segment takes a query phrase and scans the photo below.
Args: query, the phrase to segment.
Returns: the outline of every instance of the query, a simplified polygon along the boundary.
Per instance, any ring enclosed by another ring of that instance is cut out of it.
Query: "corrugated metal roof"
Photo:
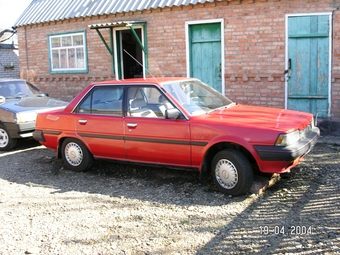
[[[116,22],[101,23],[88,25],[89,28],[92,29],[102,28],[117,27],[129,26],[135,23],[145,23],[141,21],[118,21]]]
[[[45,22],[62,20],[80,17],[87,17],[100,15],[139,11],[176,6],[186,6],[191,4],[194,5],[199,3],[203,4],[207,2],[213,2],[216,0],[71,0],[33,0],[31,3],[21,15],[15,23],[14,27],[24,26],[25,25],[43,23]]]

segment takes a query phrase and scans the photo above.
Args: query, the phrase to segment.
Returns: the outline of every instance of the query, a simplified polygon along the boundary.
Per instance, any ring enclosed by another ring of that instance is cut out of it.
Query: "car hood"
[[[0,105],[0,108],[14,112],[36,111],[38,112],[41,111],[49,109],[58,108],[62,108],[66,106],[67,102],[43,96],[44,97],[24,97],[20,99],[6,99],[5,102]]]
[[[237,105],[221,110],[214,111],[209,114],[211,118],[227,121],[230,123],[241,124],[244,126],[253,126],[258,128],[269,129],[283,130],[288,132],[296,129],[297,128],[301,130],[310,124],[312,117],[313,116],[309,113],[289,110],[273,108],[243,105]]]

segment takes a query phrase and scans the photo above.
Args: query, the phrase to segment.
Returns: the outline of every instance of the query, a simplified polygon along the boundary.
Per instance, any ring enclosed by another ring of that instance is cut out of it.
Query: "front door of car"
[[[144,86],[132,86],[128,89],[127,98],[127,113],[124,119],[125,139],[125,146],[128,159],[133,161],[150,163],[176,165],[179,166],[191,166],[191,152],[189,122],[185,119],[166,119],[164,114],[166,109],[174,107],[156,87]]]
[[[75,114],[75,128],[78,136],[80,136],[89,148],[92,154],[96,157],[104,158],[125,159],[126,157],[124,146],[123,127],[122,102],[122,97],[123,91],[122,87],[114,86],[98,86],[93,89],[78,107]]]

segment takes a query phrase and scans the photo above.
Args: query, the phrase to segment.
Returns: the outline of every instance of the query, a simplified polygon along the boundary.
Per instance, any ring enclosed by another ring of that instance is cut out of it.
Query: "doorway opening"
[[[138,28],[134,28],[135,34],[130,30],[120,30],[116,31],[116,34],[118,49],[120,49],[120,53],[118,55],[118,74],[120,79],[135,78],[143,78],[143,68],[144,64],[143,57],[143,51],[136,39],[136,35],[141,42],[142,40],[142,29]]]

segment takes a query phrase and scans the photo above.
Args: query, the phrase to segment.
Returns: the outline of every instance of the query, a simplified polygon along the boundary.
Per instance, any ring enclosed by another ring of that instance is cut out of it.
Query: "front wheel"
[[[62,157],[66,168],[77,172],[82,172],[87,170],[91,167],[93,162],[93,158],[92,156],[84,144],[80,141],[76,139],[70,138],[66,138],[62,144]]]
[[[248,192],[253,182],[253,172],[250,164],[247,158],[239,151],[230,149],[226,149],[217,153],[213,158],[211,167],[212,175],[215,184],[220,191],[226,194],[235,196],[244,194]]]
[[[0,126],[0,151],[8,151],[15,147],[17,143],[17,139],[11,137],[8,133],[6,129],[1,125]]]

